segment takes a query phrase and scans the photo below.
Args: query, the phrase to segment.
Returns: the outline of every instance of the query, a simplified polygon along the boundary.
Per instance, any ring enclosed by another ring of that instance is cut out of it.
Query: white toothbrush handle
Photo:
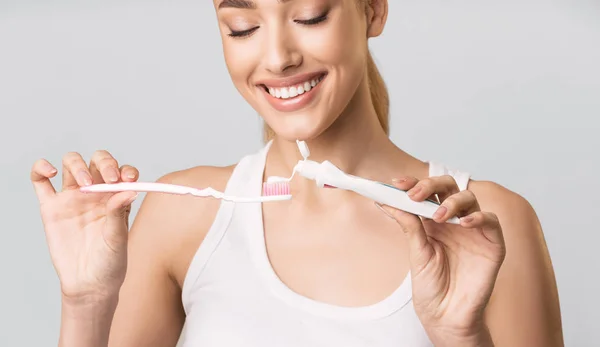
[[[97,184],[84,187],[80,187],[80,191],[85,192],[110,192],[114,193],[126,191],[145,192],[156,192],[183,195],[189,194],[194,196],[203,197],[212,197],[228,201],[240,203],[244,203],[267,202],[289,200],[293,196],[289,195],[257,196],[258,197],[248,197],[228,196],[223,193],[210,188],[203,189],[199,189],[177,185],[160,183],[140,182],[122,182],[113,184]]]
[[[86,192],[111,192],[113,193],[126,191],[145,192],[157,192],[177,194],[191,194],[194,189],[187,187],[175,185],[160,183],[132,182],[120,182],[122,183],[106,184],[96,184],[89,186],[81,187],[79,191]]]

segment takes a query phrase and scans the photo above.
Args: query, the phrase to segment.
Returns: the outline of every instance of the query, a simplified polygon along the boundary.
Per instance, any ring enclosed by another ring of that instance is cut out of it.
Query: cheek
[[[260,60],[260,55],[258,54],[258,50],[252,48],[251,40],[233,40],[228,37],[224,37],[223,42],[223,52],[226,65],[233,82],[238,88],[247,82],[248,77],[249,77],[254,69],[255,63]]]
[[[311,52],[311,56],[320,62],[326,65],[342,67],[351,62],[362,53],[363,49],[359,43],[362,40],[358,34],[358,28],[350,26],[346,22],[353,22],[347,20],[339,19],[335,19],[336,22],[329,23],[327,27],[322,30],[315,30],[307,34],[304,32],[297,38],[298,42],[302,42],[302,47],[305,52]]]

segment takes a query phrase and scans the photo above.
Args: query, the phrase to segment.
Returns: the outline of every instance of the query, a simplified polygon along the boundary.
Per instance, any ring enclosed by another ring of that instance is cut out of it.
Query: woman
[[[315,183],[296,176],[290,185],[295,198],[288,202],[234,205],[217,200],[148,193],[129,232],[128,219],[133,193],[83,194],[77,188],[94,183],[136,181],[139,173],[133,166],[121,165],[106,151],[97,151],[88,166],[77,152],[65,155],[63,163],[63,191],[56,193],[49,180],[58,172],[47,160],[35,162],[31,177],[39,200],[51,256],[61,282],[62,300],[61,346],[175,346],[186,321],[185,346],[545,346],[562,346],[561,320],[554,275],[539,223],[531,206],[520,196],[494,183],[470,180],[468,174],[449,170],[440,164],[423,162],[398,149],[388,138],[388,98],[384,84],[368,51],[368,39],[382,34],[389,4],[384,0],[214,0],[226,61],[233,82],[246,101],[265,119],[266,147],[229,167],[196,167],[168,174],[158,181],[198,187],[210,187],[236,195],[259,195],[265,176],[288,176],[299,157],[295,139],[307,140],[314,160],[329,160],[348,173],[391,183],[408,191],[415,202],[434,197],[443,202],[434,220],[421,219],[343,190],[315,188]],[[460,226],[443,223],[454,215],[461,218]]]

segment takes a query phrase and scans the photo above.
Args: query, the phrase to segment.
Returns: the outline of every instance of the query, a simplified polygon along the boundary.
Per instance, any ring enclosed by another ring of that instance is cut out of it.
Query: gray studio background
[[[0,0],[0,231],[0,346],[55,346],[59,332],[60,299],[57,279],[48,255],[35,197],[28,179],[32,162],[42,156],[58,164],[66,151],[79,151],[88,158],[95,149],[108,149],[123,163],[135,164],[141,171],[141,180],[151,181],[168,172],[200,164],[226,165],[261,147],[260,119],[234,90],[224,65],[212,2],[207,0],[135,1],[64,1]],[[598,346],[600,339],[600,264],[598,260],[600,189],[599,128],[600,104],[600,1],[426,1],[390,0],[389,22],[384,35],[372,43],[372,49],[389,86],[392,101],[392,137],[396,143],[422,159],[436,160],[473,173],[475,178],[494,180],[525,196],[539,212],[556,271],[561,301],[565,338],[568,347]]]

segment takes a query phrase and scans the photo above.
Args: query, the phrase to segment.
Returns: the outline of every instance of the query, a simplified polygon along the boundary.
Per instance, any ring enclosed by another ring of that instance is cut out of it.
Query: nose
[[[292,69],[301,65],[302,61],[302,55],[299,51],[294,39],[287,34],[285,28],[280,28],[277,30],[272,30],[267,40],[264,57],[265,66],[268,71],[274,74],[280,74],[286,72],[286,70]]]

